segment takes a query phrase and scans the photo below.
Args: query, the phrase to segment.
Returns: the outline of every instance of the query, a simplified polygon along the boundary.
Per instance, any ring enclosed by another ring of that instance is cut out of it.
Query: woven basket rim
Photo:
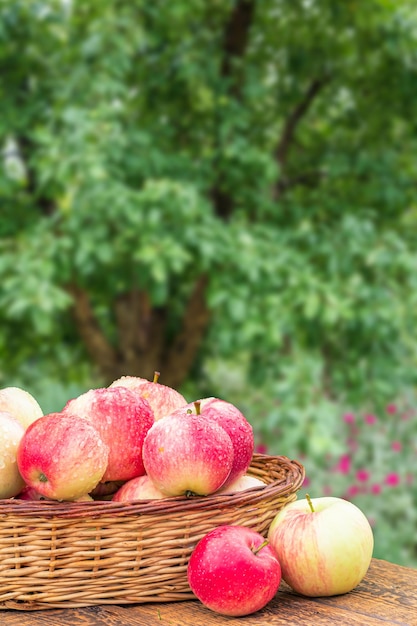
[[[70,518],[87,517],[98,517],[104,515],[118,516],[135,515],[151,515],[157,513],[166,514],[210,509],[219,506],[224,509],[250,503],[253,504],[264,499],[294,493],[302,486],[305,476],[305,468],[298,460],[291,460],[286,456],[279,456],[254,453],[251,465],[247,472],[251,473],[251,467],[259,463],[272,466],[277,465],[287,470],[286,480],[274,480],[264,486],[253,487],[244,491],[231,493],[216,493],[209,496],[183,496],[169,497],[157,500],[134,500],[122,502],[115,502],[111,500],[103,500],[72,502],[19,500],[18,498],[0,499],[0,522],[2,517],[9,515],[16,515],[21,518],[38,516],[43,518],[60,517]]]

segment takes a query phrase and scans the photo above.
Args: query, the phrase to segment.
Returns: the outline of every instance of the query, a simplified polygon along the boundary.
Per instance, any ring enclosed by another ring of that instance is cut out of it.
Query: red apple
[[[108,467],[101,481],[124,481],[145,473],[142,457],[142,446],[146,434],[154,422],[153,412],[147,400],[125,387],[92,389],[69,401],[63,409],[64,413],[77,415],[90,421],[97,430],[109,449]]]
[[[159,372],[155,372],[153,382],[139,377],[128,376],[124,376],[114,381],[110,386],[110,388],[117,386],[124,386],[134,391],[147,400],[152,408],[154,413],[155,422],[176,409],[186,405],[187,401],[178,391],[171,387],[162,384],[158,382],[159,376]]]
[[[118,502],[151,499],[161,499],[166,497],[153,483],[147,474],[132,479],[123,484],[113,496],[111,500]]]
[[[25,429],[34,421],[43,415],[43,411],[35,398],[28,392],[18,387],[7,387],[0,390],[0,411],[5,411],[9,413],[19,421]]]
[[[0,498],[9,498],[17,495],[24,485],[24,482],[17,465],[17,449],[25,431],[21,423],[8,412],[2,411],[0,413]]]
[[[355,505],[343,499],[334,497],[321,497],[312,499],[308,498],[290,503],[280,510],[270,525],[268,537],[275,549],[281,563],[283,580],[297,592],[306,596],[329,596],[347,593],[356,587],[365,576],[371,561],[374,543],[372,529],[364,513]]]
[[[93,425],[86,419],[60,413],[51,413],[38,419],[27,428],[20,442],[17,452],[17,463],[23,479],[29,487],[31,487],[47,498],[58,500],[75,500],[91,491],[102,478],[106,470],[109,452],[108,448]]]
[[[226,431],[213,421],[207,419],[202,415],[180,412],[166,416],[155,422],[147,434],[143,446],[143,459],[146,471],[152,481],[158,489],[168,496],[188,494],[208,495],[218,490],[225,482],[231,470],[233,459],[233,446],[230,438]]]
[[[248,615],[262,609],[277,593],[281,579],[281,570],[279,561],[273,548],[262,535],[251,529],[241,526],[224,525],[216,528],[204,536],[197,544],[190,557],[187,573],[190,588],[199,600],[208,608],[223,615],[234,616]]]
[[[184,408],[178,410],[191,411],[195,411],[195,404],[200,405],[200,411],[206,418],[215,422],[223,428],[230,436],[234,450],[234,455],[232,468],[224,487],[226,487],[234,482],[246,473],[252,460],[254,449],[254,438],[252,426],[238,408],[233,404],[229,402],[218,398],[211,397],[198,400],[196,402],[187,404]]]

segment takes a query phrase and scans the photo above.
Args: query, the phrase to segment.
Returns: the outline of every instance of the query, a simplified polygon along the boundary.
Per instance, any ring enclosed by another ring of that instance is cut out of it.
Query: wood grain
[[[252,615],[239,618],[221,616],[207,609],[197,600],[188,601],[117,606],[113,604],[71,609],[54,609],[38,611],[0,611],[0,624],[6,626],[189,626],[230,626],[234,623],[240,626],[301,626],[328,626],[333,625],[356,626],[417,626],[417,570],[374,559],[365,578],[359,586],[349,594],[326,598],[306,598],[294,593],[283,582],[275,598],[262,610]]]

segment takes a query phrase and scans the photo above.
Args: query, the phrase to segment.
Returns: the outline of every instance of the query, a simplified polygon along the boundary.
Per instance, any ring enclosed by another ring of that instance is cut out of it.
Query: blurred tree
[[[315,354],[322,364],[320,383],[329,393],[374,383],[379,390],[392,381],[396,365],[415,365],[417,341],[412,332],[416,325],[417,274],[413,230],[416,225],[417,14],[412,0],[335,1],[331,0],[198,0],[158,1],[0,0],[0,143],[3,152],[0,173],[0,359],[3,382],[29,364],[49,368],[51,375],[73,377],[88,363],[105,384],[123,374],[151,377],[154,370],[162,371],[161,382],[179,387],[210,358],[244,360],[254,384],[269,371],[274,377],[290,360]]]

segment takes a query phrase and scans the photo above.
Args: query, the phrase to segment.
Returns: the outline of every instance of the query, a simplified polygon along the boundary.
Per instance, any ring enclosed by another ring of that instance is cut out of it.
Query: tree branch
[[[33,157],[36,147],[33,141],[28,135],[18,137],[16,141],[18,148],[19,154],[24,164],[26,172],[26,186],[28,192],[42,213],[46,216],[52,215],[55,210],[55,204],[54,200],[48,197],[38,189],[37,176],[33,164]]]
[[[225,27],[223,43],[223,57],[221,67],[221,73],[222,77],[227,78],[233,77],[234,71],[234,61],[244,58],[249,38],[249,32],[253,19],[255,4],[254,0],[238,0],[235,4],[234,8],[230,15]],[[240,71],[230,86],[231,91],[236,97],[240,97],[241,93],[243,76]]]
[[[243,59],[248,45],[250,28],[253,21],[255,6],[255,0],[237,0],[227,22],[224,29],[222,50],[223,54],[220,70],[221,77],[226,80],[226,86],[229,94],[239,101],[242,95],[244,74],[242,68],[238,66],[238,62]],[[210,194],[216,214],[223,220],[227,220],[233,212],[234,204],[232,196],[222,188],[222,178],[220,173]]]
[[[288,117],[284,125],[282,133],[275,152],[277,160],[281,166],[281,170],[284,170],[286,165],[290,148],[293,143],[296,131],[299,124],[302,119],[306,114],[312,103],[322,89],[330,80],[330,76],[323,76],[312,81],[300,102],[297,104]]]
[[[174,387],[178,387],[188,375],[193,363],[210,319],[210,313],[206,303],[206,290],[208,282],[208,276],[202,275],[197,281],[192,292],[183,316],[182,328],[174,339],[170,347],[165,364],[168,380],[164,376],[164,383]]]
[[[115,364],[118,360],[118,354],[108,341],[100,326],[92,308],[90,300],[86,291],[77,285],[73,284],[68,287],[68,292],[73,296],[73,309],[76,326],[81,337],[92,360],[99,368],[102,375],[106,378],[112,379]]]

